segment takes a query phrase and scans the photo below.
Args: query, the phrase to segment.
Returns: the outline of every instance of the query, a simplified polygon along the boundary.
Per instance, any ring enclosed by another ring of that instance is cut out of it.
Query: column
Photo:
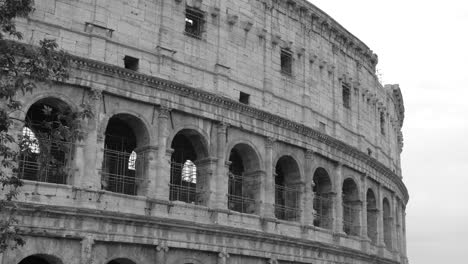
[[[259,198],[263,201],[261,212],[260,211],[261,216],[268,218],[275,218],[274,208],[275,200],[275,186],[273,166],[272,161],[273,163],[273,148],[275,139],[269,137],[265,139],[265,173],[262,179],[262,184],[264,191],[263,195]]]
[[[334,204],[334,232],[337,233],[343,234],[343,221],[342,188],[342,165],[343,164],[339,163],[336,165],[335,174],[334,191],[335,195]]]
[[[377,197],[377,210],[378,208],[377,217],[377,246],[381,248],[385,248],[384,237],[384,231],[383,212],[383,208],[382,185],[378,183],[378,190],[376,195]]]
[[[77,150],[77,154],[81,154],[82,156],[76,159],[82,158],[82,162],[78,164],[79,172],[75,174],[74,184],[85,189],[101,190],[101,178],[100,174],[102,167],[104,142],[105,138],[104,136],[105,128],[100,135],[99,128],[100,119],[99,119],[102,100],[102,91],[98,89],[91,89],[88,93],[88,102],[91,106],[94,116],[94,117],[87,120],[86,128],[87,136],[83,141],[84,149]]]
[[[81,263],[86,264],[93,264],[94,262],[92,258],[92,248],[95,242],[94,237],[90,235],[84,237],[81,242]]]
[[[365,239],[369,241],[368,235],[367,232],[367,177],[365,174],[361,176],[361,187],[362,185],[361,192],[361,198],[362,202],[361,213],[361,236]]]
[[[156,260],[154,264],[165,264],[166,262],[167,252],[169,251],[169,247],[167,245],[167,241],[159,241],[159,242],[155,249],[156,251]]]
[[[155,251],[156,249],[156,260],[155,264],[165,264],[166,262],[167,253],[169,249],[169,248],[166,241],[162,241],[156,246]]]
[[[226,136],[228,124],[224,123],[219,123],[217,127],[217,141],[216,139],[217,147],[217,152],[216,177],[215,175],[216,181],[214,192],[215,190],[215,200],[213,203],[213,207],[217,209],[227,209],[228,180],[228,168],[226,165]]]
[[[196,165],[198,173],[196,187],[197,196],[196,203],[200,205],[204,205],[208,207],[213,208],[213,202],[216,202],[214,192],[216,189],[216,176],[214,173],[216,169],[217,159],[209,157],[207,158],[195,161],[195,165]]]
[[[304,225],[313,225],[315,211],[313,205],[314,196],[313,189],[314,185],[313,178],[313,165],[314,159],[313,161],[314,156],[312,150],[307,150],[305,154],[305,168],[304,173],[305,171],[304,180],[305,184],[304,188],[304,192],[302,196],[303,197],[301,207],[302,212],[301,217],[301,223]]]
[[[167,149],[168,128],[168,124],[170,109],[164,106],[159,109],[158,124],[159,124],[158,131],[158,139],[156,175],[156,191],[155,198],[161,200],[169,200],[170,169],[170,155],[172,151]]]
[[[145,147],[140,147],[134,150],[136,152],[137,156],[135,167],[136,167],[136,178],[141,180],[137,182],[138,186],[137,191],[138,195],[144,195],[149,198],[153,199],[156,198],[156,191],[157,169],[157,164],[158,146],[143,146]]]
[[[397,224],[396,226],[397,220],[397,210],[396,205],[397,207],[395,193],[392,193],[391,202],[391,214],[392,218],[391,227],[391,235],[392,247],[391,247],[394,253],[396,253],[400,250],[398,250],[397,229]]]
[[[230,257],[229,253],[227,253],[226,249],[223,249],[218,255],[218,259],[217,264],[227,264],[228,262],[229,257]]]
[[[407,263],[407,250],[406,233],[406,213],[404,205],[402,208],[402,251],[404,258],[405,256],[405,261],[402,263]]]

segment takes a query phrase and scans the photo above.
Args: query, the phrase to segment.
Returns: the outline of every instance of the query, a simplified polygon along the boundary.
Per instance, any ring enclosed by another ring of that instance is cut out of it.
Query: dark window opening
[[[50,262],[41,257],[37,256],[30,256],[22,260],[19,264],[50,264]]]
[[[104,154],[101,183],[102,189],[113,192],[131,195],[137,195],[137,166],[138,164],[137,155],[134,151],[137,146],[137,138],[132,128],[126,123],[124,115],[116,115],[109,120],[105,133]]]
[[[170,200],[181,201],[188,203],[198,203],[197,198],[197,178],[198,174],[197,167],[194,162],[197,161],[197,153],[192,141],[189,137],[189,130],[179,132],[174,138],[172,142],[171,147],[174,151],[171,156],[171,168],[170,191]]]
[[[245,92],[240,92],[239,101],[240,102],[244,104],[249,104],[250,94],[244,93]]]
[[[204,22],[204,16],[203,12],[192,8],[187,7],[186,9],[185,24],[185,33],[190,36],[197,38],[201,38],[202,37]]]
[[[279,159],[276,165],[275,172],[275,215],[278,219],[290,221],[295,221],[299,220],[300,213],[299,206],[299,191],[298,184],[300,181],[299,169],[295,160],[288,156],[286,156]]]
[[[258,168],[259,166],[257,157],[254,150],[250,148],[250,146],[243,144],[238,144],[231,150],[229,158],[230,163],[228,177],[228,208],[231,210],[243,213],[256,213],[257,209],[258,190],[259,182]]]
[[[385,116],[384,112],[380,112],[380,131],[382,135],[385,135]]]
[[[376,244],[377,242],[377,226],[378,212],[376,199],[374,193],[370,188],[367,192],[366,196],[367,210],[367,234],[370,239],[372,244]]]
[[[347,235],[360,236],[360,209],[361,205],[359,199],[358,188],[356,184],[352,179],[348,178],[343,183],[342,190],[343,212],[343,230]]]
[[[350,109],[351,108],[350,103],[351,95],[350,88],[347,84],[343,84],[342,87],[342,94],[343,106],[348,109]]]
[[[385,197],[382,204],[383,208],[383,213],[384,235],[384,243],[386,247],[388,250],[392,250],[392,224],[391,209],[389,201]]]
[[[289,50],[285,49],[283,49],[282,48],[280,57],[281,63],[281,72],[288,75],[292,75],[292,63],[293,61],[292,54]]]
[[[372,150],[369,148],[367,148],[367,152],[369,156],[372,156]]]
[[[314,213],[314,220],[313,224],[318,227],[327,229],[331,229],[333,221],[332,215],[333,205],[333,200],[331,182],[330,178],[326,170],[322,168],[318,168],[314,173],[313,179],[314,185],[313,189],[314,195],[313,205]]]
[[[129,56],[125,56],[124,59],[124,66],[125,68],[130,70],[137,71],[138,69],[139,63],[139,59]]]
[[[34,103],[28,111],[26,115],[25,125],[22,130],[20,144],[20,152],[17,171],[20,178],[27,180],[60,184],[66,184],[71,169],[70,167],[73,156],[74,147],[72,137],[68,138],[66,131],[69,127],[69,123],[73,121],[74,115],[65,103],[57,99],[47,98]]]

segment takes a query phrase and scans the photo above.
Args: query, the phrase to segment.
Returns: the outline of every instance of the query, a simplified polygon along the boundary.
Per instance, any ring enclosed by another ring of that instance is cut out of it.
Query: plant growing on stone
[[[45,105],[41,110],[46,118],[39,124],[32,124],[30,120],[19,120],[14,118],[15,114],[24,110],[17,98],[33,91],[37,83],[47,83],[62,82],[68,79],[70,59],[65,52],[56,50],[58,46],[55,40],[43,39],[38,47],[21,44],[16,40],[22,40],[22,34],[16,29],[15,18],[26,18],[33,10],[33,0],[0,0],[0,167],[0,254],[8,249],[23,245],[24,241],[21,237],[15,216],[18,205],[15,200],[19,193],[19,189],[22,185],[21,174],[18,170],[19,158],[34,158],[39,165],[38,175],[42,175],[43,168],[54,167],[57,174],[65,174],[69,173],[57,160],[51,152],[53,151],[69,152],[70,143],[84,138],[84,132],[81,128],[82,121],[87,118],[91,118],[93,114],[89,105],[82,105],[81,111],[54,111]],[[21,133],[17,136],[13,129],[19,122],[20,126],[31,128],[35,126],[34,137],[27,133]]]

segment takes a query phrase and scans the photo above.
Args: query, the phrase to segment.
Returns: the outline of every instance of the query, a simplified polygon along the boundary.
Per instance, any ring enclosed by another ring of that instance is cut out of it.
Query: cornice
[[[17,203],[18,207],[16,210],[17,214],[24,216],[32,215],[36,218],[40,217],[49,218],[62,218],[66,217],[82,219],[88,217],[96,221],[102,220],[107,223],[111,222],[121,224],[149,226],[167,228],[180,231],[185,230],[189,230],[206,234],[218,236],[222,235],[231,237],[240,237],[249,240],[259,240],[277,245],[282,244],[290,246],[294,244],[298,246],[314,249],[333,254],[369,261],[370,259],[377,260],[381,263],[398,264],[396,261],[389,259],[367,254],[362,251],[341,246],[339,247],[326,243],[300,238],[288,237],[278,234],[273,234],[236,227],[209,224],[205,224],[179,219],[170,219],[161,217],[137,215],[125,213],[85,208],[79,208],[62,206],[44,205],[40,205],[21,202]],[[66,230],[47,227],[21,225],[19,222],[20,232],[22,235],[26,235],[46,237],[65,237],[76,240],[85,238],[86,234],[82,234],[81,230]],[[114,240],[110,239],[108,234],[98,234],[93,234],[93,241],[122,242],[128,242],[128,240],[117,240],[126,235],[114,236]],[[146,239],[148,243],[155,239]],[[140,243],[145,240],[141,239]]]
[[[354,147],[349,145],[344,142],[334,138],[302,124],[287,119],[282,117],[236,101],[222,96],[167,80],[129,70],[123,68],[98,61],[76,56],[70,55],[72,61],[74,66],[79,69],[86,69],[106,75],[114,76],[149,85],[151,87],[192,99],[201,102],[231,110],[236,112],[289,130],[296,133],[313,139],[361,161],[388,178],[399,187],[403,194],[406,202],[409,198],[408,191],[398,175],[394,173],[383,164]]]

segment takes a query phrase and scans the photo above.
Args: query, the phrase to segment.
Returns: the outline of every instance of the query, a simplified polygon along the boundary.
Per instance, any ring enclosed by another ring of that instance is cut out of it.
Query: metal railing
[[[300,216],[299,203],[298,204],[299,198],[299,192],[297,188],[293,188],[280,185],[275,185],[275,214],[276,218],[283,220],[292,221],[298,221]]]
[[[243,176],[234,174],[229,171],[228,177],[229,175],[228,188],[229,192],[228,193],[228,209],[231,210],[243,213],[255,213],[256,209],[256,201],[246,195],[243,184],[244,184],[244,180]]]
[[[359,221],[360,213],[360,209],[356,208],[356,205],[351,205],[344,203],[342,204],[343,208],[343,230],[346,234],[358,236],[359,235],[360,228]]]
[[[376,244],[377,242],[377,234],[378,236],[377,227],[377,220],[378,216],[377,209],[373,208],[368,208],[367,211],[367,235],[371,241],[372,244]]]
[[[196,187],[196,183],[198,172],[195,165],[191,162],[189,163],[187,162],[183,164],[181,163],[171,162],[171,170],[170,193],[170,201],[182,201],[188,203],[197,203],[199,195],[197,194]]]
[[[255,213],[256,202],[254,199],[246,197],[228,194],[228,209],[231,210],[243,213],[248,213],[250,214]]]
[[[109,149],[105,149],[101,174],[101,181],[102,189],[113,192],[131,195],[137,195],[138,184],[142,180],[137,177],[138,172],[143,169],[142,162],[138,162],[137,159],[144,160],[142,156],[134,157],[137,155],[131,153],[113,150]]]
[[[314,222],[313,220],[314,226],[315,226],[327,229],[331,229],[333,221],[332,216],[332,211],[333,201],[331,197],[327,194],[315,194],[314,198],[313,205],[315,211],[314,216]]]
[[[70,171],[72,156],[74,148],[74,144],[67,142],[54,141],[49,139],[34,139],[34,142],[25,140],[20,146],[20,154],[18,160],[18,168],[17,173],[19,178],[27,180],[60,184],[66,184]]]

